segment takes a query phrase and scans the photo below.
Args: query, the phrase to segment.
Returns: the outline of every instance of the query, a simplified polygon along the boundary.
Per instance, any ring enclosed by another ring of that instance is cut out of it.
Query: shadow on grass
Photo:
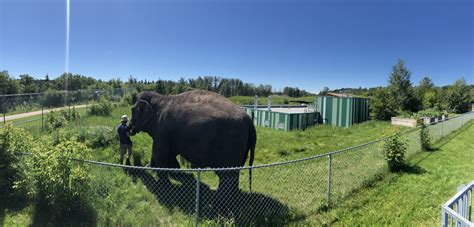
[[[258,226],[265,225],[282,225],[302,218],[300,216],[290,215],[290,211],[288,207],[280,202],[268,196],[259,193],[251,192],[253,193],[239,191],[232,193],[223,193],[212,189],[203,182],[199,182],[199,221],[211,224],[254,225]],[[185,214],[194,216],[196,213],[196,192],[197,182],[193,174],[185,173],[179,173],[169,174],[174,181],[172,184],[155,177],[155,174],[147,171],[135,171],[127,173],[135,180],[140,179],[151,193],[153,193],[159,202],[171,210],[178,208]]]
[[[32,219],[32,226],[97,226],[96,219],[97,215],[94,209],[89,204],[78,206],[71,205],[66,209],[61,209],[50,205],[46,205],[39,203],[35,203],[34,213]]]
[[[418,175],[426,173],[426,170],[421,167],[417,165],[410,165],[406,163],[399,167],[399,168],[397,172],[402,173],[413,174]]]
[[[29,200],[27,198],[23,197],[16,197],[0,196],[0,226],[5,226],[4,222],[7,210],[12,213],[19,212],[26,208],[29,204]],[[1,189],[2,193],[4,193],[5,192]]]

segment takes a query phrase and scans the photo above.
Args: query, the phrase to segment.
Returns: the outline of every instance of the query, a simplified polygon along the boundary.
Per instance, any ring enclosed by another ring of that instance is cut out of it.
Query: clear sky
[[[314,92],[325,86],[330,88],[351,87],[368,87],[386,85],[392,66],[401,57],[412,72],[412,80],[415,85],[424,76],[430,76],[436,85],[449,84],[463,75],[471,85],[474,81],[474,27],[474,3],[469,0],[412,0],[387,1],[367,0],[339,1],[329,0],[302,1],[298,0],[277,1],[257,0],[253,1],[223,0],[168,1],[152,0],[70,0],[70,50],[69,71],[103,79],[118,78],[126,80],[129,75],[148,80],[190,78],[207,75],[238,78],[246,82],[270,84],[277,90],[286,86],[296,86]],[[65,71],[66,21],[66,0],[0,0],[0,70],[8,70],[13,77],[26,73],[38,78],[48,74],[53,78]]]

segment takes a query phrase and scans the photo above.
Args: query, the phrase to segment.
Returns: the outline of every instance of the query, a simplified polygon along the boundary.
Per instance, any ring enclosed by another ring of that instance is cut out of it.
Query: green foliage
[[[439,117],[443,115],[443,112],[437,109],[427,109],[419,111],[416,115],[419,117]]]
[[[421,146],[422,150],[426,151],[430,151],[431,150],[432,144],[431,136],[429,131],[423,123],[421,127],[420,134]]]
[[[19,85],[16,80],[15,80],[9,76],[8,71],[0,71],[0,94],[14,94],[18,93],[19,89]]]
[[[422,98],[422,102],[423,108],[432,108],[436,105],[437,101],[436,96],[436,90],[432,90],[425,92],[421,98]]]
[[[395,114],[396,112],[394,106],[393,106],[391,101],[392,99],[390,94],[388,90],[383,88],[380,88],[375,91],[372,99],[370,102],[370,108],[372,117],[377,120],[389,120],[391,117],[397,115]]]
[[[416,111],[418,107],[418,101],[415,97],[413,88],[410,79],[411,73],[405,66],[404,60],[399,59],[397,64],[393,66],[393,70],[390,76],[389,81],[389,85],[388,87],[390,96],[391,98],[386,102],[390,102],[392,106],[396,108],[396,110],[405,111]]]
[[[36,189],[36,201],[37,207],[44,209],[43,211],[53,223],[65,223],[72,222],[67,218],[80,216],[92,218],[93,214],[92,202],[94,198],[91,188],[91,179],[89,173],[89,167],[86,163],[72,161],[72,159],[89,159],[91,151],[83,144],[75,141],[65,141],[51,148],[46,144],[41,144],[33,149],[33,153],[31,162],[34,182]]]
[[[27,166],[16,153],[29,151],[32,144],[32,137],[22,129],[13,127],[7,124],[0,132],[0,200],[3,202],[11,198],[25,198],[31,190],[29,176],[27,173]]]
[[[447,105],[450,110],[456,113],[463,113],[468,111],[470,107],[470,89],[466,82],[464,78],[462,78],[458,80],[448,89],[446,100],[447,100]]]
[[[391,171],[398,171],[403,166],[406,152],[407,148],[407,144],[405,140],[403,140],[399,134],[397,134],[385,140],[385,141],[383,146],[384,156]]]
[[[55,90],[49,89],[51,90],[46,91],[44,95],[42,96],[41,101],[41,105],[44,107],[56,107],[63,106],[65,101],[65,98],[64,93],[53,91]]]
[[[137,93],[135,92],[129,92],[125,94],[122,99],[120,103],[123,106],[129,106],[134,105],[134,102],[132,101],[136,100],[136,97]]]
[[[104,116],[110,116],[112,109],[112,105],[105,97],[101,97],[98,103],[93,103],[89,108],[87,113],[89,114],[87,115]]]
[[[92,126],[88,128],[87,127],[86,138],[86,142],[91,148],[105,147],[117,142],[118,140],[118,136],[113,127],[101,126]]]
[[[46,116],[45,123],[45,128],[48,130],[52,130],[57,129],[62,127],[66,124],[66,120],[63,114],[57,114],[55,110],[54,112],[53,110]]]

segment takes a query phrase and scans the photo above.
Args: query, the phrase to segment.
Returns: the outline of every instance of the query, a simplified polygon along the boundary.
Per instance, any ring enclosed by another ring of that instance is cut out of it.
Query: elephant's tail
[[[256,132],[255,128],[252,123],[249,136],[248,146],[250,151],[249,164],[250,168],[249,169],[249,187],[250,193],[252,190],[252,167],[254,159],[254,156],[256,144]]]

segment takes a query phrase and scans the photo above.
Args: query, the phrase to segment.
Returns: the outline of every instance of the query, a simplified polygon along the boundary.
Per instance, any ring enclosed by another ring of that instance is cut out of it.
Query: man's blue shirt
[[[132,142],[128,134],[127,135],[128,129],[128,127],[126,125],[122,124],[120,124],[117,129],[117,133],[118,133],[120,139],[120,143],[123,144],[132,144]]]

